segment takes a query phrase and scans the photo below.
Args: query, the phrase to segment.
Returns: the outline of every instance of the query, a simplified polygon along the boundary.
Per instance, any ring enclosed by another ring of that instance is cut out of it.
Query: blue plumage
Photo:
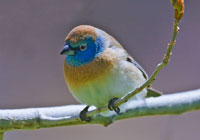
[[[75,44],[73,44],[68,41],[66,44],[67,45],[71,46],[72,48],[76,48],[76,51],[74,55],[68,55],[66,56],[66,60],[69,65],[76,66],[74,67],[85,65],[83,64],[88,64],[88,63],[93,61],[103,50],[105,48],[104,43],[101,43],[103,39],[102,37],[99,37],[94,41],[90,36],[86,38],[85,39],[80,41]],[[86,49],[85,50],[81,50],[80,46],[85,45]]]

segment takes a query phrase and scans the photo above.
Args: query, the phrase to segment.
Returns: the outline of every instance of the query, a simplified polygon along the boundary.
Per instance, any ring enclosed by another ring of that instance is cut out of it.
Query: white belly
[[[123,60],[118,63],[108,75],[103,78],[100,78],[94,81],[85,83],[83,86],[78,88],[80,90],[73,91],[71,90],[73,96],[80,102],[89,105],[93,105],[97,107],[101,107],[107,105],[109,100],[115,97],[119,98],[134,90],[136,88],[145,82],[145,79],[142,74],[140,70],[134,65],[128,62]],[[147,95],[146,94],[146,90],[143,90],[143,91],[137,94],[134,98],[135,99],[142,98]]]

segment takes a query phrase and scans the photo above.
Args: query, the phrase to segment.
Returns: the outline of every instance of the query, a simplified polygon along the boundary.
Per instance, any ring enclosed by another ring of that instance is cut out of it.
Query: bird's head
[[[64,48],[61,52],[60,54],[62,55],[66,55],[66,60],[69,65],[74,66],[81,66],[85,64],[87,64],[91,62],[101,53],[102,53],[105,48],[105,42],[106,42],[104,34],[101,30],[91,26],[87,25],[81,25],[76,27],[66,36]]]

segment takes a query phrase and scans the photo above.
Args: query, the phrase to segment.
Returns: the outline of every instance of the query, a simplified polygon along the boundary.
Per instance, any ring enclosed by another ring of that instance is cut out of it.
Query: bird
[[[114,101],[124,96],[130,92],[134,90],[143,84],[148,80],[148,76],[144,69],[137,62],[123,47],[115,38],[106,32],[100,29],[90,25],[80,25],[73,28],[68,34],[65,39],[64,47],[60,53],[61,55],[65,55],[64,66],[64,74],[65,80],[69,90],[75,99],[79,102],[87,105],[86,108],[81,111],[80,116],[81,120],[86,121],[90,121],[90,118],[85,117],[85,112],[87,112],[88,108],[92,105],[98,108],[108,105],[109,109],[114,111],[119,114],[120,111],[119,108],[112,106]],[[158,96],[161,94],[151,89],[146,88],[132,98],[134,99],[142,99],[146,97],[149,90],[150,96]]]

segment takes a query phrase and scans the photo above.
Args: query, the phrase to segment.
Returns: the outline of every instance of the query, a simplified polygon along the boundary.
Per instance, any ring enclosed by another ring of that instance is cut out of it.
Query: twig
[[[171,41],[168,45],[167,51],[162,62],[161,63],[157,65],[157,67],[149,79],[140,87],[136,89],[132,92],[128,94],[122,98],[118,100],[117,100],[115,105],[118,106],[128,101],[128,99],[129,99],[141,91],[145,88],[149,86],[155,81],[156,77],[161,70],[167,65],[170,59],[172,53],[171,53],[173,48],[175,44],[175,40],[179,29],[178,24],[178,23],[176,20],[174,23],[174,29],[172,39]]]
[[[173,4],[174,12],[174,17],[175,19],[173,27],[173,33],[172,38],[169,44],[168,45],[167,50],[162,62],[159,64],[157,66],[155,70],[151,76],[144,84],[137,88],[132,92],[129,93],[123,97],[117,100],[114,105],[115,106],[117,107],[124,103],[125,103],[132,97],[141,91],[145,88],[148,87],[155,81],[156,77],[161,70],[167,65],[170,59],[172,52],[173,46],[174,48],[176,38],[179,30],[178,24],[180,21],[184,13],[184,1],[182,0],[171,0],[172,6]],[[100,112],[101,111],[106,111],[109,109],[106,106],[97,110],[91,111],[93,112],[88,112],[87,116],[91,116]]]

